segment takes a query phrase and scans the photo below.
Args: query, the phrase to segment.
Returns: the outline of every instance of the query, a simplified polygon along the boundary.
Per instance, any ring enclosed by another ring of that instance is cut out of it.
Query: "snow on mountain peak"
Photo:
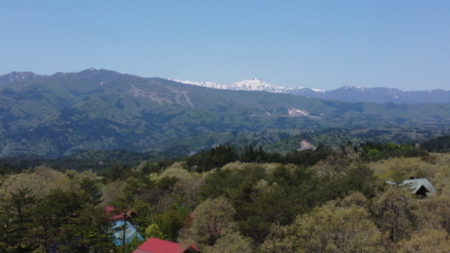
[[[175,79],[168,78],[168,80],[169,80],[185,84],[194,85],[208,88],[221,89],[228,89],[227,86],[228,85],[223,85],[218,83],[210,82],[191,82],[193,81]]]
[[[232,84],[224,85],[218,83],[206,82],[194,82],[185,80],[173,79],[168,78],[169,80],[186,84],[193,85],[210,88],[219,89],[237,90],[254,91],[264,91],[274,93],[288,93],[291,91],[306,89],[302,87],[292,87],[292,88],[281,86],[275,86],[267,83],[261,80],[256,78],[252,78],[238,82]],[[323,92],[323,90],[311,89],[316,92]]]
[[[268,89],[272,89],[276,87],[266,83],[263,81],[255,78],[251,78],[243,81],[238,82],[228,85],[229,89],[238,90],[247,90],[260,91]]]

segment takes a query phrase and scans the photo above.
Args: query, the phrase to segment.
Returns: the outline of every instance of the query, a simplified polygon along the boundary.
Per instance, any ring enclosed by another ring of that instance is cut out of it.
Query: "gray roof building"
[[[411,179],[405,180],[401,183],[400,182],[399,186],[408,188],[413,193],[417,195],[426,196],[430,194],[432,194],[437,191],[436,190],[434,186],[425,178],[416,179],[412,178]],[[395,181],[387,181],[385,182],[392,185],[396,185]]]

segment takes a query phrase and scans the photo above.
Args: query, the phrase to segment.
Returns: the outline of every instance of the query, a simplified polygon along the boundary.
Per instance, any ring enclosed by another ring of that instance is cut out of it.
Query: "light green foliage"
[[[442,230],[429,229],[424,231],[418,232],[413,234],[410,240],[402,240],[398,245],[395,252],[402,253],[431,253],[429,252],[438,253],[445,253],[450,252],[450,242],[448,234]]]
[[[183,163],[182,163],[177,162],[173,164],[165,170],[158,176],[154,179],[157,180],[158,180],[164,177],[175,177],[179,179],[181,179],[189,177],[192,175],[191,173],[184,169],[184,167]]]
[[[345,208],[341,207],[336,207],[332,204],[328,204],[316,209],[310,213],[298,217],[293,224],[285,227],[275,226],[273,227],[269,236],[260,247],[260,251],[273,253],[282,252],[309,252],[313,253],[318,252],[330,253],[337,252],[383,252],[383,237],[375,225],[370,219],[369,213],[362,208],[354,205]]]
[[[381,152],[377,149],[370,149],[367,154],[371,156],[375,156],[379,154]]]
[[[173,189],[173,193],[179,205],[187,208],[191,211],[195,209],[199,199],[200,189],[204,182],[205,181],[203,176],[199,174],[195,174],[189,177],[181,179],[174,185]]]
[[[402,157],[398,158],[392,158],[369,163],[369,167],[375,171],[375,173],[379,178],[381,183],[387,180],[395,180],[402,181],[410,177],[421,178],[427,178],[430,182],[434,183],[435,174],[443,164],[435,163],[436,164],[429,163],[418,157],[413,157],[407,158]]]
[[[418,217],[417,215],[418,205],[412,195],[407,189],[395,187],[389,187],[387,191],[380,195],[374,202],[373,210],[377,224],[381,232],[388,234],[388,238],[392,243],[396,243],[403,239],[408,238],[414,229],[414,226],[417,225]]]
[[[385,142],[385,147],[389,150],[394,150],[399,147],[398,146],[398,145],[394,143],[390,142],[386,143]]]
[[[126,182],[122,181],[115,181],[107,184],[101,189],[102,193],[102,203],[101,205],[105,207],[110,205],[112,201],[125,197],[124,189],[126,184]]]
[[[401,146],[401,149],[406,150],[412,150],[413,148],[413,147],[407,144],[403,143]]]
[[[229,163],[222,167],[222,169],[235,170],[239,170],[244,168],[245,166],[245,164],[238,161],[239,162],[235,162]]]
[[[342,199],[338,199],[330,202],[330,204],[332,204],[338,207],[348,208],[354,205],[358,207],[360,207],[366,210],[366,211],[370,211],[371,204],[369,199],[365,196],[359,192],[351,192],[349,195]]]
[[[197,206],[193,213],[193,219],[191,227],[190,227],[184,231],[181,240],[184,241],[195,241],[201,248],[207,246],[212,246],[221,238],[227,234],[235,232],[237,228],[236,224],[234,221],[235,210],[233,206],[222,197],[214,199],[208,199]]]
[[[66,190],[71,189],[72,184],[69,176],[61,172],[53,170],[44,166],[40,166],[21,173],[8,176],[0,187],[0,197],[8,197],[12,193],[17,193],[21,189],[26,187],[33,190],[29,193],[36,197],[42,197],[48,194],[51,190],[55,189]]]
[[[316,156],[312,150],[304,153],[292,152],[288,154],[294,160],[304,165],[265,163],[249,163],[235,162],[205,173],[192,173],[186,169],[186,163],[178,161],[163,170],[170,162],[153,163],[151,168],[142,163],[139,169],[133,169],[118,165],[103,173],[103,178],[91,171],[80,172],[62,169],[57,171],[44,167],[40,167],[13,175],[5,174],[4,182],[0,184],[0,193],[4,198],[0,200],[0,252],[4,249],[15,251],[19,241],[31,248],[40,246],[39,250],[46,251],[53,241],[61,244],[61,250],[68,252],[85,251],[90,248],[102,252],[111,251],[111,243],[106,233],[110,219],[104,215],[104,206],[113,205],[118,213],[133,211],[138,215],[127,217],[144,237],[155,237],[185,244],[198,243],[202,252],[306,252],[401,252],[424,252],[433,248],[445,252],[447,243],[444,234],[450,232],[450,200],[446,197],[450,191],[450,154],[431,154],[426,157],[392,158],[369,163],[357,147],[348,146],[336,148],[339,153],[328,152],[323,156]],[[409,176],[426,177],[440,190],[438,196],[419,201],[404,189],[375,184],[374,170],[379,179],[396,179],[400,181]],[[24,208],[36,215],[28,216],[26,227],[17,225],[17,209],[12,209],[12,197],[16,198],[24,184],[35,187],[31,196],[36,200]],[[378,145],[388,149],[409,151],[412,147],[390,143]],[[103,204],[99,205],[98,200],[92,198],[101,188]],[[428,233],[434,235],[438,240],[424,236]],[[420,246],[414,240],[423,242]],[[133,251],[128,245],[126,251]]]
[[[437,173],[436,172],[435,186],[437,190],[437,194],[440,195],[445,196],[449,196],[450,192],[450,164],[446,164],[448,165],[441,165],[439,169]]]
[[[207,253],[227,253],[234,252],[245,253],[249,253],[254,252],[250,238],[246,238],[237,232],[233,232],[224,235],[223,237],[219,238],[213,246],[205,246],[202,250],[202,252]]]
[[[158,224],[154,223],[155,224],[150,224],[145,230],[145,238],[148,239],[152,237],[161,239],[166,240],[168,240],[164,234],[162,230]]]
[[[436,196],[429,199],[421,204],[421,208],[420,213],[422,217],[421,222],[423,229],[431,229],[444,230],[450,233],[450,215],[449,217],[450,210],[450,197],[447,195],[443,195],[439,196]]]

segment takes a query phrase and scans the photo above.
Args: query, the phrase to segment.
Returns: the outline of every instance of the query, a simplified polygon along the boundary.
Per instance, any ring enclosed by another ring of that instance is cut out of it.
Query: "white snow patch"
[[[264,91],[274,93],[288,93],[291,91],[306,89],[305,87],[291,87],[277,86],[269,84],[257,78],[253,78],[238,82],[226,85],[210,82],[195,82],[191,81],[169,78],[167,79],[169,80],[185,84],[193,85],[210,88],[219,89],[235,90],[252,91]],[[311,89],[312,91],[317,92],[325,92],[325,90],[317,89]]]

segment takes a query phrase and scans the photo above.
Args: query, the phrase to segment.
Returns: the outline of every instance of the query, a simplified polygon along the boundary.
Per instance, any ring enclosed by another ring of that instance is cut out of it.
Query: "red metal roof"
[[[138,248],[138,250],[137,248],[134,252],[133,250],[133,253],[150,253],[148,252],[152,253],[150,251],[144,250]]]
[[[114,220],[124,219],[125,217],[125,213],[121,213],[116,215],[111,216],[111,219]],[[115,210],[115,208],[111,206],[107,206],[105,209],[105,214],[108,215],[113,211]],[[131,211],[127,211],[126,213],[126,217],[130,217],[132,215],[136,215],[136,213]]]
[[[150,238],[136,249],[133,253],[183,253],[187,248],[191,247],[197,250],[198,250],[198,248],[194,246],[184,247],[180,244],[155,238]]]

